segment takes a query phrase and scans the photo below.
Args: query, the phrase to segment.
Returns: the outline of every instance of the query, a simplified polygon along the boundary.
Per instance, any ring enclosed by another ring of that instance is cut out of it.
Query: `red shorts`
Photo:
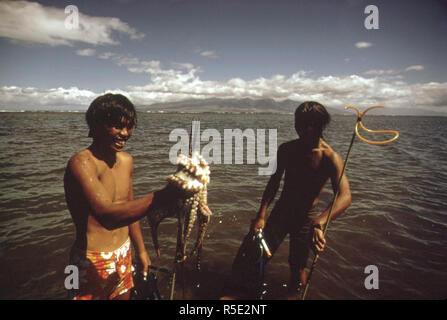
[[[113,299],[129,291],[134,285],[132,275],[132,269],[131,246],[130,239],[126,239],[128,240],[119,248],[111,252],[98,252],[73,248],[70,257],[70,264],[78,266],[79,274],[79,289],[71,292],[70,297],[75,300],[100,300]]]

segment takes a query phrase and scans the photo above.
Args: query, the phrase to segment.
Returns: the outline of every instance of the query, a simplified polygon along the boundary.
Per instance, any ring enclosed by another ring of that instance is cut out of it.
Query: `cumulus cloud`
[[[399,73],[399,71],[394,69],[383,70],[379,69],[371,69],[373,70],[369,70],[363,73],[366,75],[373,75],[377,76],[384,75],[390,75],[394,74]]]
[[[96,45],[116,45],[120,42],[113,37],[117,33],[126,35],[133,39],[140,39],[144,37],[144,34],[137,31],[126,23],[115,17],[99,17],[89,16],[78,12],[79,16],[78,20],[79,24],[78,28],[69,29],[65,25],[65,21],[69,14],[65,13],[64,9],[55,7],[45,6],[35,2],[23,1],[14,1],[6,0],[0,2],[0,36],[15,42],[29,42],[55,46],[63,45],[72,47],[74,42],[81,42]]]
[[[267,78],[262,77],[251,80],[246,80],[239,78],[234,78],[225,82],[201,80],[195,68],[184,72],[170,69],[164,70],[160,68],[158,73],[151,74],[151,82],[143,86],[130,86],[112,91],[125,94],[137,105],[148,105],[154,103],[179,101],[185,99],[222,98],[233,98],[240,99],[244,98],[259,99],[267,98],[279,101],[289,99],[297,101],[312,100],[317,100],[328,106],[341,109],[347,105],[355,105],[361,107],[366,107],[374,105],[385,105],[389,108],[423,108],[434,110],[446,109],[447,105],[447,83],[440,83],[436,82],[411,84],[403,81],[395,81],[378,77],[368,78],[357,75],[311,77],[308,73],[300,71],[290,76],[278,75]],[[35,88],[3,87],[0,91],[0,108],[5,109],[17,109],[26,106],[46,106],[50,107],[69,106],[82,106],[86,108],[94,98],[103,93],[97,93],[87,89],[80,89],[76,87],[68,88],[39,89]],[[150,63],[149,68],[159,68],[157,63]]]
[[[53,107],[76,106],[88,106],[97,94],[90,90],[86,89],[80,89],[76,87],[64,88],[57,88],[43,89],[31,87],[23,88],[11,86],[0,87],[0,96],[1,98],[0,107],[4,108],[7,107],[16,107],[13,109],[21,108],[38,109],[41,107]]]
[[[424,66],[422,65],[411,65],[404,69],[388,69],[384,70],[382,69],[374,69],[366,71],[362,74],[368,75],[377,76],[385,76],[401,74],[401,73],[411,71],[419,71],[424,70]]]
[[[414,70],[415,71],[419,71],[424,70],[424,66],[422,65],[413,65],[408,67],[404,70],[406,71],[410,71]]]
[[[77,50],[76,53],[77,54],[81,56],[94,56],[96,54],[96,50],[94,49],[89,48],[85,49]]]
[[[219,57],[215,51],[211,50],[206,50],[196,49],[195,52],[201,56],[214,59],[218,59]]]
[[[195,68],[193,64],[189,63],[179,63],[176,62],[172,63],[173,67],[176,68],[188,70],[191,70]]]
[[[115,54],[111,52],[104,52],[106,53],[102,53],[98,56],[101,60],[102,59],[106,60],[114,56]]]
[[[119,54],[111,52],[106,52],[96,55],[101,59],[105,60],[109,60],[116,64],[116,65],[126,67],[129,72],[136,73],[145,73],[150,74],[151,78],[156,77],[162,75],[166,77],[170,77],[181,76],[183,72],[190,72],[195,73],[201,70],[197,67],[196,67],[191,63],[185,63],[173,62],[169,64],[173,67],[169,69],[163,68],[161,61],[157,60],[141,60],[137,58],[130,54]]]
[[[288,77],[277,75],[270,78],[259,78],[249,81],[238,78],[233,78],[226,82],[204,81],[197,76],[194,69],[187,73],[163,74],[152,78],[152,82],[144,86],[130,86],[123,89],[136,104],[143,105],[159,102],[171,102],[185,99],[222,98],[233,98],[240,99],[244,98],[259,99],[270,98],[278,101],[289,99],[297,101],[314,100],[320,101],[326,105],[341,109],[347,105],[356,105],[360,107],[368,107],[374,105],[385,105],[390,108],[418,108],[439,109],[439,107],[447,107],[447,83],[409,84],[403,81],[387,81],[377,77],[369,79],[357,75],[341,76],[324,76],[316,78],[311,78],[304,72],[298,72]]]
[[[372,46],[373,44],[369,42],[356,42],[355,45],[355,47],[362,49],[363,48],[367,48]]]
[[[447,83],[436,82],[411,84],[401,80],[400,73],[412,70],[422,70],[423,66],[410,66],[404,69],[374,70],[367,71],[363,74],[373,77],[366,77],[358,75],[312,77],[311,73],[300,71],[288,76],[276,75],[269,78],[261,77],[250,80],[235,77],[227,81],[206,81],[199,78],[200,69],[192,64],[173,62],[169,64],[171,68],[167,68],[158,60],[141,60],[131,55],[124,55],[111,52],[99,53],[82,50],[84,55],[95,54],[102,59],[107,59],[131,72],[149,74],[150,80],[148,84],[140,86],[130,86],[112,91],[125,94],[137,105],[148,105],[154,103],[179,101],[184,99],[229,98],[273,99],[278,101],[288,99],[297,101],[312,100],[320,101],[326,105],[341,109],[347,105],[356,105],[360,107],[366,107],[374,105],[385,105],[391,108],[408,107],[437,109],[447,107]],[[15,109],[28,106],[82,106],[86,108],[95,97],[101,94],[87,89],[80,89],[76,87],[44,89],[11,87],[2,87],[0,91],[0,108]]]

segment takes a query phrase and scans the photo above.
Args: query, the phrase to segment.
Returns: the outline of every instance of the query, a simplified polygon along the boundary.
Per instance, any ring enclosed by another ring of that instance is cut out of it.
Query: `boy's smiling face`
[[[102,131],[101,129],[97,137],[99,143],[109,147],[111,151],[117,152],[121,152],[124,148],[127,141],[131,136],[133,131],[133,124],[128,120],[124,117],[122,117],[120,123],[109,125],[104,125]]]

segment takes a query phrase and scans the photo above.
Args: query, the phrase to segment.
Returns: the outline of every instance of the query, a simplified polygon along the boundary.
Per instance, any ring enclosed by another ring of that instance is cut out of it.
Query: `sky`
[[[363,108],[375,105],[383,105],[396,110],[416,110],[422,113],[439,112],[447,114],[447,1],[355,0],[322,1],[278,0],[165,0],[57,1],[20,1],[0,0],[0,110],[42,109],[86,109],[94,98],[106,92],[123,93],[137,105],[193,99],[217,98],[293,100],[297,101],[314,100],[341,110],[344,106],[353,105]]]

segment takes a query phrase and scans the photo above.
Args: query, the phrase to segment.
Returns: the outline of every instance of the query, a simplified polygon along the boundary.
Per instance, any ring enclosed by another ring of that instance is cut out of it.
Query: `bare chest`
[[[287,159],[285,168],[287,185],[293,185],[293,189],[320,190],[327,180],[329,176],[329,169],[327,161],[322,155],[321,153],[314,153],[310,154],[297,154]],[[317,191],[311,191],[314,193]]]
[[[128,200],[129,196],[130,188],[130,174],[129,169],[117,163],[111,168],[105,164],[101,165],[98,171],[98,178],[113,200],[113,202]]]

